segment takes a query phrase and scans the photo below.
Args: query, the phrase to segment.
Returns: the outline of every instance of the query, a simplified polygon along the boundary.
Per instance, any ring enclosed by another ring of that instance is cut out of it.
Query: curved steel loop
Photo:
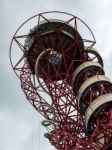
[[[56,125],[53,121],[49,120],[43,120],[41,123],[43,126],[48,127],[48,126],[53,125],[54,129],[56,129]]]
[[[86,46],[85,48],[85,52],[92,54],[94,54],[98,60],[100,62],[98,62],[103,68],[103,61],[100,55],[96,49],[92,47],[91,49],[86,49]]]
[[[53,114],[53,116],[51,120],[54,121],[57,116],[56,115],[55,111],[54,111],[52,106],[48,104],[41,104],[38,108],[40,112],[45,112],[48,113],[46,112],[51,113]],[[48,108],[43,110],[42,106],[43,107],[47,107]]]
[[[40,79],[39,78],[39,71],[38,73],[39,66],[39,62],[42,56],[48,52],[50,51],[54,51],[54,50],[49,48],[49,49],[44,50],[38,57],[35,64],[35,74],[38,82],[40,86],[44,91],[45,92],[50,96],[49,92],[45,89],[41,83]]]

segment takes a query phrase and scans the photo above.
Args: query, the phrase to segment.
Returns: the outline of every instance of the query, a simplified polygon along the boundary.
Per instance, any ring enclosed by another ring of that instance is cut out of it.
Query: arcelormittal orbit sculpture
[[[43,115],[45,119],[42,121],[42,125],[46,127],[48,133],[45,133],[45,137],[49,139],[50,143],[58,150],[112,150],[112,84],[109,78],[105,76],[105,73],[103,69],[103,62],[101,57],[99,53],[93,47],[95,43],[95,39],[93,34],[89,27],[80,19],[73,15],[67,13],[54,11],[39,14],[29,19],[22,24],[18,29],[13,37],[10,48],[10,58],[12,67],[15,72],[19,78],[21,83],[21,87],[26,96],[28,100],[34,107],[39,113]]]

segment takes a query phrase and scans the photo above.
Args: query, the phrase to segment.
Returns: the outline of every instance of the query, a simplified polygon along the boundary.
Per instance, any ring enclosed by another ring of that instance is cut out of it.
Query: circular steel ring
[[[55,14],[62,14],[67,15],[71,17],[73,17],[79,21],[87,28],[91,35],[93,40],[94,45],[96,42],[95,38],[93,33],[87,24],[79,18],[69,13],[57,11],[51,11],[49,12],[45,12],[35,15],[32,17],[31,17],[21,24],[16,31],[12,39],[10,46],[9,54],[11,65],[16,75],[20,78],[20,75],[18,75],[17,70],[14,68],[15,64],[13,63],[12,54],[12,49],[14,38],[15,38],[17,34],[23,26],[31,20],[37,17],[39,17],[43,15],[54,13]],[[39,21],[36,22],[38,22],[37,27],[39,25]]]

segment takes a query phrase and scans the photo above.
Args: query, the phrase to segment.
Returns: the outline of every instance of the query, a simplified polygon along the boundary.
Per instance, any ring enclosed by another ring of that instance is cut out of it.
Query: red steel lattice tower
[[[112,150],[112,84],[109,78],[106,77],[103,68],[103,62],[101,57],[97,51],[93,47],[95,43],[95,39],[93,34],[89,27],[80,19],[73,15],[62,12],[54,11],[39,14],[29,19],[22,24],[18,29],[13,37],[10,48],[10,58],[12,67],[15,72],[19,78],[21,83],[21,87],[26,96],[28,100],[34,107],[38,112],[44,116],[45,120],[42,121],[42,125],[46,127],[48,133],[45,133],[45,137],[49,139],[50,143],[58,150]],[[55,19],[50,19],[53,17]]]

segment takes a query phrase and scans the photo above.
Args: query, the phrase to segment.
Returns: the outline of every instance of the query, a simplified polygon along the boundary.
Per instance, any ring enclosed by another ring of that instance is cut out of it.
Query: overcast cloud
[[[26,150],[24,149],[31,150],[55,150],[43,136],[45,132],[44,126],[43,128],[40,123],[42,119],[33,107],[29,104],[24,95],[20,87],[20,83],[18,79],[12,70],[9,60],[9,46],[13,35],[16,30],[21,24],[23,22],[28,18],[34,15],[45,11],[58,10],[63,11],[74,14],[83,20],[89,25],[93,32],[96,38],[96,43],[95,48],[98,49],[104,61],[104,67],[108,77],[109,76],[112,80],[112,20],[112,0],[100,0],[102,1],[96,0],[0,0],[0,59],[0,150]]]

